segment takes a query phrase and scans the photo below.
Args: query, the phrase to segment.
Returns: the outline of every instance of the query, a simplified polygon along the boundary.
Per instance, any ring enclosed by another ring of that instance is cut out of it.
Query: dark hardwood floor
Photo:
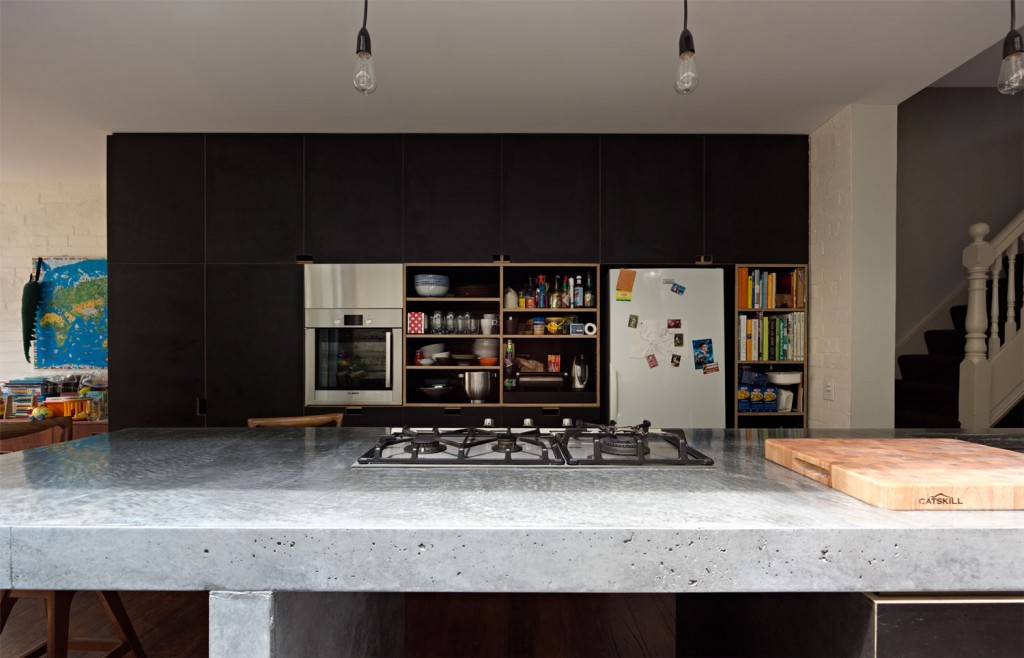
[[[513,657],[588,657],[672,656],[675,652],[675,597],[671,595],[509,594],[406,594],[406,656],[421,658],[432,656]],[[208,654],[208,596],[206,592],[128,592],[119,593],[147,655],[153,658],[205,658]],[[45,639],[45,620],[42,601],[28,599],[18,601],[0,638],[0,658],[20,655]],[[115,637],[93,591],[80,591],[72,602],[71,629],[72,636],[106,639]],[[69,658],[94,657],[96,652],[71,651]]]
[[[208,654],[208,592],[120,592],[120,596],[147,655],[152,658],[205,658]],[[17,602],[0,637],[0,658],[20,655],[46,639],[46,623],[42,600],[24,599]],[[100,605],[98,597],[92,591],[80,591],[73,600],[70,618],[71,637],[85,637],[103,639],[117,639]],[[100,654],[84,651],[70,651],[69,658],[87,657],[92,658]]]

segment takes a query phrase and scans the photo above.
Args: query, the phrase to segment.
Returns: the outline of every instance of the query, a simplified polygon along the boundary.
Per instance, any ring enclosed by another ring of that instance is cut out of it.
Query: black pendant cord
[[[367,22],[368,6],[368,0],[364,0],[364,16],[362,26],[363,29],[367,28],[366,27]]]
[[[684,30],[687,29],[688,23],[688,0],[684,0]],[[1012,3],[1013,0],[1011,0]]]

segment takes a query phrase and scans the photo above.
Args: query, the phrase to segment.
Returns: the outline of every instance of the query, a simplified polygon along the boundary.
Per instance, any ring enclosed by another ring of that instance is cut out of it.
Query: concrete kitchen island
[[[763,438],[806,435],[796,430],[688,430],[689,443],[715,460],[715,467],[623,469],[548,467],[512,469],[480,467],[440,469],[352,467],[380,434],[380,429],[131,429],[0,457],[0,588],[42,589],[211,590],[211,656],[244,652],[261,656],[315,634],[322,638],[307,652],[389,653],[402,638],[384,637],[361,622],[402,613],[400,592],[668,593],[749,592],[1024,592],[1024,512],[895,512],[878,509],[764,460]],[[817,437],[960,437],[1020,450],[1024,442],[1020,432],[963,433],[952,431],[810,431]],[[343,609],[349,613],[343,628],[326,631]]]

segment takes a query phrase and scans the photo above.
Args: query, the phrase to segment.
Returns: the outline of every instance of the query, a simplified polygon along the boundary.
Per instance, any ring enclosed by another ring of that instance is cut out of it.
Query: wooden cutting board
[[[1024,454],[954,439],[811,439],[769,439],[765,441],[765,454],[767,459],[877,507],[896,510],[1024,510]]]

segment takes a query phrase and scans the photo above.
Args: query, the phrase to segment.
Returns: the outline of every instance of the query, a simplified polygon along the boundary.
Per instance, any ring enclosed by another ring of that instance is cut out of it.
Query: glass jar
[[[532,319],[533,329],[533,335],[544,335],[545,331],[545,321],[543,317],[535,317]]]

